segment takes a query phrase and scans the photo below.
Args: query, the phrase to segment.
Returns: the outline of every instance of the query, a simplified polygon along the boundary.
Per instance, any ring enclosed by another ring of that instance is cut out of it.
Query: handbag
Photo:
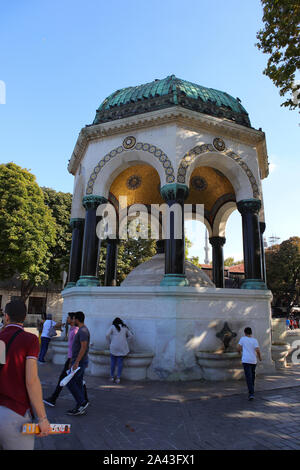
[[[56,326],[52,325],[52,321],[51,320],[51,325],[49,330],[48,335],[50,338],[57,336],[57,331],[56,333],[55,327]]]

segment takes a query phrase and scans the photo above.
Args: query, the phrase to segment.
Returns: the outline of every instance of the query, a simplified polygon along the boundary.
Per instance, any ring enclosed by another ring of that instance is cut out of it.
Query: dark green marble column
[[[117,239],[108,239],[107,242],[106,266],[105,273],[105,278],[104,285],[107,286],[116,286],[117,284],[117,266],[118,246],[119,240]]]
[[[226,241],[225,237],[216,236],[209,238],[209,240],[212,246],[212,259],[213,277],[213,281],[216,287],[220,288],[224,288],[224,263],[223,246]]]
[[[71,244],[70,257],[68,277],[68,282],[65,288],[70,288],[76,286],[76,282],[78,281],[80,274],[81,270],[82,248],[84,228],[84,224],[85,220],[82,218],[74,218],[70,220],[70,225],[72,229],[72,240]]]
[[[99,281],[97,276],[98,266],[98,257],[100,245],[96,232],[97,222],[98,222],[96,214],[97,208],[100,204],[104,204],[108,201],[104,197],[95,195],[88,195],[83,197],[83,205],[86,210],[82,256],[81,270],[81,274],[76,286],[99,286]]]
[[[267,288],[263,280],[262,268],[261,243],[261,239],[258,214],[261,206],[261,201],[257,199],[249,199],[245,200],[242,200],[237,203],[237,207],[242,216],[243,240],[244,261],[245,271],[245,280],[240,288],[247,289],[265,289]]]
[[[156,248],[157,254],[161,254],[165,253],[165,240],[157,240],[156,243]]]
[[[188,286],[188,281],[185,275],[185,245],[184,222],[184,201],[188,195],[188,187],[183,184],[173,183],[175,184],[167,184],[161,188],[161,195],[171,209],[177,203],[181,208],[181,212],[180,217],[175,217],[173,212],[170,210],[170,213],[164,216],[168,218],[165,222],[169,227],[169,238],[166,238],[165,243],[165,275],[161,283],[164,286]],[[181,237],[176,239],[176,229],[180,230],[181,227]]]

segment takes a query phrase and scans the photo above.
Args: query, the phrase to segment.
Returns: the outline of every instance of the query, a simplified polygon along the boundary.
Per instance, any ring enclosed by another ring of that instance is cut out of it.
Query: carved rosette
[[[197,191],[202,191],[206,190],[208,186],[207,182],[203,177],[199,176],[194,176],[191,180],[191,187]]]
[[[131,136],[129,136],[125,138],[123,142],[123,147],[126,149],[130,149],[134,147],[136,143],[136,141],[135,137]]]
[[[224,151],[226,146],[225,147],[225,142],[220,138],[216,138],[213,140],[213,144],[215,148],[219,151]]]
[[[237,333],[233,332],[229,326],[227,322],[225,322],[223,327],[221,331],[216,334],[216,337],[220,339],[222,342],[224,346],[224,350],[226,351],[229,347],[231,340],[237,336]]]
[[[142,178],[138,175],[131,175],[127,180],[126,184],[127,188],[131,190],[135,190],[139,188],[141,186],[142,182]]]

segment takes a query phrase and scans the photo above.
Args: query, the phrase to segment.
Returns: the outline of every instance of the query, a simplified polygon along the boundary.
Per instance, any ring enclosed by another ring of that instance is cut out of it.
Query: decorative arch
[[[228,201],[220,207],[220,208],[216,214],[214,220],[213,225],[212,236],[218,236],[225,237],[225,234],[227,222],[230,216],[237,208],[236,203],[233,201]]]
[[[177,183],[188,184],[188,176],[191,168],[196,159],[198,159],[201,155],[208,154],[211,152],[215,153],[217,152],[225,157],[229,157],[231,159],[236,163],[246,176],[249,181],[250,185],[252,189],[252,193],[254,198],[259,198],[260,196],[258,185],[255,177],[250,169],[244,160],[238,155],[232,151],[226,148],[225,144],[223,140],[219,138],[215,138],[213,144],[207,144],[197,145],[187,152],[181,160],[178,168],[177,175]]]
[[[200,216],[195,212],[191,211],[192,212],[186,211],[185,211],[184,215],[185,219],[184,217],[185,222],[187,222],[193,220],[198,221],[204,224],[208,232],[210,238],[212,235],[212,228],[210,223],[204,213],[204,217]]]
[[[165,176],[166,183],[175,183],[175,172],[172,164],[170,160],[166,154],[158,147],[150,143],[136,142],[135,137],[129,136],[124,139],[123,144],[115,148],[105,155],[98,163],[91,174],[87,184],[86,190],[86,194],[93,194],[94,186],[96,180],[105,165],[113,159],[119,156],[125,152],[132,150],[140,151],[149,153],[160,165]]]

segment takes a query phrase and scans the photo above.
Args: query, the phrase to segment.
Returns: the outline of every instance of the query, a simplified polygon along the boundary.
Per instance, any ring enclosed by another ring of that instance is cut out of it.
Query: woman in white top
[[[129,352],[128,339],[132,337],[133,335],[128,328],[123,322],[120,318],[115,318],[111,326],[106,335],[106,337],[110,344],[111,362],[111,381],[115,381],[116,383],[120,383],[120,379],[122,371],[124,358]],[[116,365],[118,366],[117,370],[117,374],[116,381],[114,377]]]

